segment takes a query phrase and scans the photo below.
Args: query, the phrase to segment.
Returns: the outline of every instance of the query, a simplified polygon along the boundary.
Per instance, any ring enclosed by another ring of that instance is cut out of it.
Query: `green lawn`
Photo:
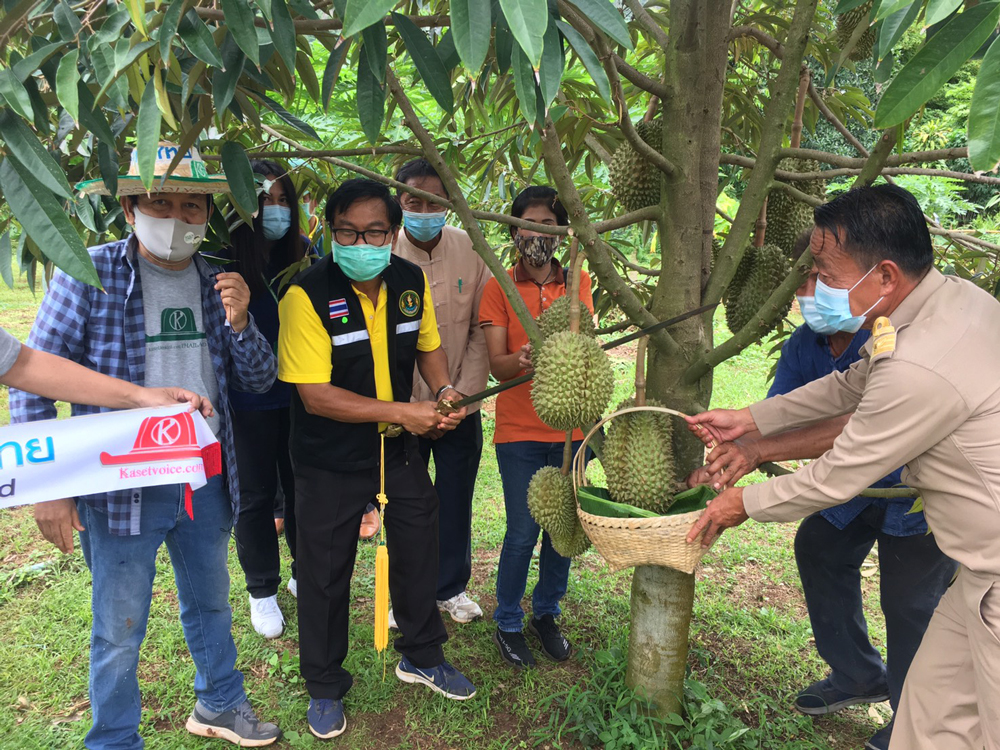
[[[686,725],[675,740],[645,719],[621,682],[628,629],[630,573],[611,573],[593,550],[574,562],[561,625],[578,650],[568,664],[541,663],[537,670],[516,674],[501,664],[490,639],[496,567],[504,532],[502,493],[494,453],[487,447],[478,481],[473,532],[474,580],[470,587],[488,615],[486,620],[461,627],[450,622],[446,656],[474,681],[480,691],[471,702],[451,702],[395,680],[391,653],[385,667],[372,648],[374,545],[362,545],[352,589],[352,652],[347,661],[356,683],[346,700],[349,731],[330,745],[348,748],[569,748],[592,744],[609,747],[709,747],[709,736],[726,748],[859,748],[888,713],[888,707],[850,709],[833,718],[814,721],[791,712],[790,703],[798,689],[824,674],[824,665],[815,654],[791,549],[794,527],[750,524],[727,534],[705,558],[699,573],[692,632]],[[64,557],[40,539],[28,508],[0,511],[0,613],[6,647],[0,650],[0,748],[80,748],[90,720],[87,698],[87,657],[89,633],[89,576],[79,551]],[[192,705],[193,666],[184,643],[166,551],[160,557],[151,617],[139,671],[144,703],[142,733],[150,750],[221,747],[219,742],[193,738],[182,728]],[[260,715],[283,726],[286,739],[276,747],[320,747],[305,727],[307,697],[298,672],[294,598],[282,587],[278,599],[290,622],[285,638],[264,642],[252,631],[236,552],[230,556],[235,636],[249,694]],[[763,396],[769,363],[763,347],[754,347],[716,370],[714,406],[735,406]],[[19,276],[19,290],[0,289],[0,318],[4,327],[25,339],[37,304]],[[875,576],[865,579],[872,635],[880,646],[885,642]],[[618,359],[619,398],[631,391],[632,363]],[[0,425],[7,421],[5,388],[0,398]],[[491,437],[494,422],[488,417],[484,423]]]

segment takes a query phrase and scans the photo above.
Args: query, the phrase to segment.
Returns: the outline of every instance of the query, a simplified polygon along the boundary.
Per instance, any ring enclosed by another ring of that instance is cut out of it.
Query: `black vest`
[[[362,307],[349,279],[328,254],[293,280],[308,296],[332,340],[332,363],[331,384],[369,398],[377,398],[373,354]],[[379,444],[378,423],[346,423],[308,413],[297,391],[292,391],[290,448],[295,461],[330,471],[354,471],[368,469],[379,465]],[[385,286],[388,360],[394,401],[410,402],[425,289],[424,274],[418,266],[394,255],[382,275]]]

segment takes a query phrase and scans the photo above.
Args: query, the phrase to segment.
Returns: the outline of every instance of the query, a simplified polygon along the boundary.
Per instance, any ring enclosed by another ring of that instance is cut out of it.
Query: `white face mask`
[[[196,252],[204,238],[207,224],[189,224],[175,218],[158,218],[149,216],[143,213],[136,206],[134,214],[134,227],[136,235],[146,249],[155,257],[170,263],[178,263],[188,259]]]

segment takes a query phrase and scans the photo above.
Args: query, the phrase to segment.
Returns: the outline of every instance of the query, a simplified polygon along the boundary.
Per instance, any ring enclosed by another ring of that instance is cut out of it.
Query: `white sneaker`
[[[397,631],[399,630],[398,626],[394,617],[393,611],[390,607],[388,614],[388,628],[391,630]]]
[[[258,599],[251,595],[249,598],[252,624],[257,633],[268,639],[273,639],[278,637],[283,633],[285,621],[277,602],[276,596],[272,596]]]
[[[483,617],[483,612],[479,605],[468,596],[467,592],[463,591],[457,595],[445,601],[437,601],[437,605],[440,610],[446,612],[451,616],[453,620],[459,623],[468,623]]]
[[[297,598],[297,579],[293,577],[288,580],[287,587],[288,591],[292,594],[293,597]]]

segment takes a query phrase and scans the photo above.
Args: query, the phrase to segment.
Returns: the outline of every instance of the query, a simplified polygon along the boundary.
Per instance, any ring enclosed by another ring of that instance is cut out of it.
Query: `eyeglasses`
[[[376,246],[381,246],[385,244],[386,239],[390,236],[391,232],[387,230],[375,229],[360,231],[344,228],[334,228],[332,231],[334,239],[338,244],[346,246],[353,245],[357,243],[359,236],[362,242]]]

